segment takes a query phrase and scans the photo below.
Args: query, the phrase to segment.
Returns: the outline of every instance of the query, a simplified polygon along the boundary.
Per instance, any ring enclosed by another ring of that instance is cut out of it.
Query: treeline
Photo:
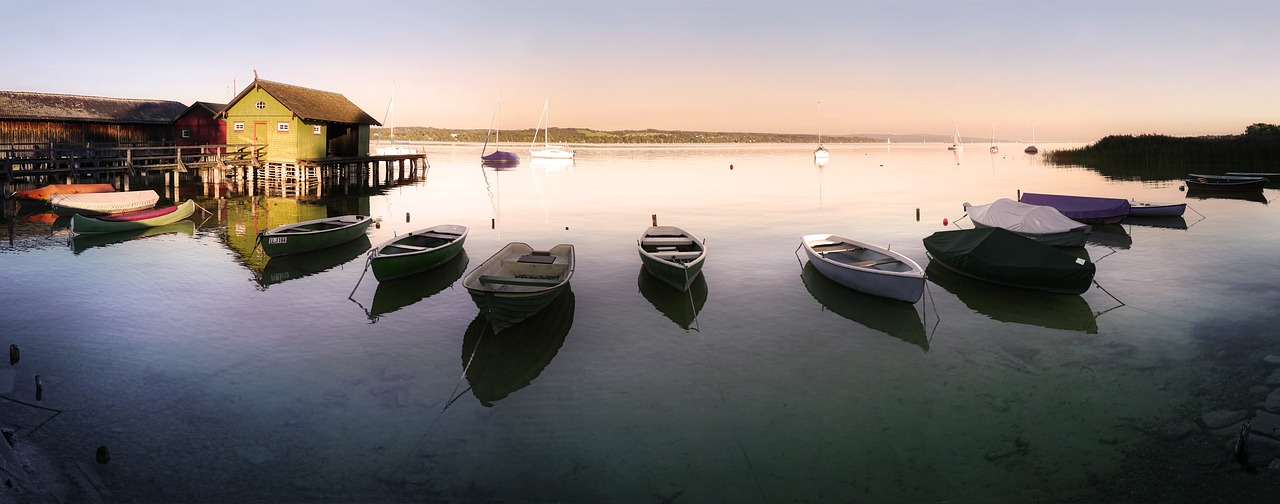
[[[656,130],[652,129],[640,130],[603,131],[579,128],[554,128],[550,129],[550,138],[554,143],[581,144],[639,144],[643,143],[664,144],[708,143],[818,143],[817,135],[764,133],[738,133]],[[449,129],[426,127],[397,127],[394,131],[395,141],[468,142],[484,142],[487,134],[492,142],[494,137],[486,130],[464,129]],[[529,142],[533,141],[534,129],[504,130],[500,132],[500,139],[504,142]],[[853,136],[823,136],[824,143],[854,143],[883,141]],[[391,139],[391,129],[377,127],[371,129],[375,142]],[[539,131],[540,142],[542,137]]]
[[[1055,164],[1085,166],[1114,179],[1164,179],[1181,177],[1190,172],[1222,173],[1228,171],[1280,171],[1280,125],[1257,123],[1247,127],[1243,134],[1237,135],[1191,137],[1174,137],[1150,134],[1140,135],[1114,135],[1105,137],[1093,144],[1079,148],[1050,151],[1045,160]]]

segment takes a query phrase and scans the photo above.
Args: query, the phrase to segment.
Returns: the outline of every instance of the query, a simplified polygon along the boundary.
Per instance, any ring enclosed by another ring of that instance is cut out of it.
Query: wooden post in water
[[[652,226],[657,226],[657,216],[656,214],[652,214],[651,217]]]

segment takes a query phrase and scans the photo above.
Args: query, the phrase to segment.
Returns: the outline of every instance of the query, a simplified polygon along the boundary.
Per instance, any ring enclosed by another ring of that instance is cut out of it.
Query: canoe
[[[1112,224],[1117,223],[1129,214],[1130,206],[1129,201],[1124,199],[1033,193],[1023,193],[1019,199],[1020,202],[1035,205],[1051,206],[1070,219],[1089,224]]]
[[[882,297],[870,295],[848,289],[825,276],[810,262],[802,268],[802,280],[807,290],[825,309],[853,322],[919,347],[927,352],[929,348],[929,341],[921,318],[913,305]]]
[[[707,249],[704,242],[681,228],[670,226],[650,226],[642,235],[636,245],[644,267],[653,275],[664,282],[682,291],[687,291],[692,283],[700,275],[707,256]]]
[[[81,214],[91,215],[125,213],[153,208],[159,199],[159,195],[153,190],[132,191],[100,193],[58,194],[51,195],[49,202],[54,212],[62,215]]]
[[[364,235],[372,220],[371,216],[357,215],[345,215],[328,218],[317,219],[279,226],[274,229],[261,231],[258,235],[258,241],[264,253],[271,257],[301,253],[327,248],[348,242]]]
[[[464,332],[460,359],[464,374],[472,393],[482,406],[491,407],[498,401],[530,385],[546,368],[558,353],[571,329],[575,313],[576,299],[573,291],[568,288],[558,294],[546,308],[500,333],[495,331],[483,315],[478,314]]]
[[[537,251],[525,243],[512,241],[464,277],[463,284],[482,313],[489,321],[495,332],[499,332],[529,317],[548,305],[567,287],[574,270],[575,258],[573,244],[559,244],[547,251]]]
[[[443,224],[415,231],[390,239],[375,247],[369,259],[375,277],[380,282],[398,278],[429,270],[447,262],[463,250],[463,245],[469,229],[462,225]]]
[[[996,284],[1066,294],[1080,294],[1088,290],[1097,268],[1092,262],[1001,228],[976,228],[967,230],[938,231],[923,239],[924,245],[932,260],[961,274]]]
[[[162,226],[175,223],[189,217],[194,213],[195,205],[194,200],[188,200],[182,204],[159,209],[154,209],[96,217],[87,216],[78,214],[71,216],[70,229],[74,234],[95,234],[110,233]]]
[[[1068,218],[1056,209],[1050,206],[1026,204],[1006,198],[1002,198],[986,205],[972,205],[966,201],[963,205],[971,220],[979,227],[998,227],[1006,229],[1048,245],[1070,247],[1084,246],[1086,240],[1086,236],[1091,230],[1091,226]]]
[[[1246,192],[1261,192],[1267,184],[1267,179],[1260,177],[1222,176],[1202,175],[1190,174],[1188,179],[1184,180],[1188,190],[1205,191]]]
[[[1131,202],[1129,216],[1148,217],[1159,217],[1163,216],[1174,217],[1183,215],[1186,208],[1186,203],[1160,203],[1138,202]]]
[[[925,276],[923,268],[913,260],[901,253],[866,243],[830,234],[813,234],[802,237],[802,244],[809,259],[818,271],[828,278],[848,288],[873,295],[914,303],[920,299],[923,293]]]
[[[42,187],[15,192],[14,197],[24,203],[47,204],[52,196],[56,194],[78,194],[115,192],[114,187],[110,184],[50,184]]]

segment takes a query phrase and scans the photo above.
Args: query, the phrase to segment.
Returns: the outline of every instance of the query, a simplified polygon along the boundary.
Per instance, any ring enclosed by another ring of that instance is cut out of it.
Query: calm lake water
[[[1280,354],[1275,218],[1274,189],[1259,200],[1188,198],[1178,180],[1113,180],[1086,168],[1049,166],[1010,143],[996,156],[978,144],[959,156],[939,144],[833,145],[830,164],[814,166],[811,146],[759,145],[581,147],[572,165],[523,164],[499,171],[479,166],[477,146],[429,145],[430,168],[418,180],[377,191],[332,191],[321,198],[257,198],[188,186],[180,191],[214,212],[163,233],[126,241],[70,239],[64,222],[20,214],[0,248],[0,344],[18,344],[22,361],[0,372],[2,395],[47,409],[0,400],[0,422],[33,452],[45,494],[24,494],[34,500],[153,502],[405,501],[528,502],[1237,502],[1274,497],[1274,480],[1241,471],[1228,448],[1238,426],[1211,431],[1199,422],[1205,411],[1251,409],[1267,395],[1265,355]],[[1017,197],[1019,191],[1189,202],[1183,226],[1105,225],[1080,252],[1097,262],[1096,285],[1082,296],[1045,295],[976,282],[932,268],[925,298],[914,306],[875,299],[841,288],[805,267],[797,249],[804,234],[833,233],[892,247],[927,265],[922,238],[950,226],[972,227],[961,206]],[[578,261],[571,294],[510,333],[489,333],[459,279],[511,240],[541,248],[574,243]],[[410,280],[380,284],[364,270],[367,248],[402,233],[441,223],[469,226],[465,257]],[[368,213],[382,220],[363,241],[308,257],[269,260],[252,250],[255,231],[288,222],[344,213]],[[644,274],[634,244],[653,216],[705,238],[711,255],[691,294],[671,291]],[[1190,422],[1191,434],[1166,436],[1167,427]],[[93,461],[99,445],[110,448],[110,464]],[[44,386],[36,402],[35,375]]]

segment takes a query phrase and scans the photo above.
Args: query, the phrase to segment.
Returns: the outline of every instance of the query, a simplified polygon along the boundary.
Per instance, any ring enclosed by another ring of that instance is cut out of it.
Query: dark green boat
[[[682,291],[687,291],[692,283],[700,274],[707,255],[707,250],[704,242],[681,228],[670,226],[650,226],[638,241],[637,246],[644,267],[660,280]]]
[[[469,229],[462,225],[443,224],[405,234],[387,241],[375,248],[370,257],[371,269],[379,282],[403,277],[432,269],[445,263],[461,252]]]
[[[364,235],[372,220],[371,216],[357,215],[345,215],[290,224],[259,232],[258,241],[264,253],[271,257],[302,253],[331,247],[348,242]]]
[[[1001,228],[978,228],[974,229],[936,232],[922,240],[932,260],[956,272],[991,283],[1065,294],[1080,294],[1088,290],[1097,268],[1092,262]]]

